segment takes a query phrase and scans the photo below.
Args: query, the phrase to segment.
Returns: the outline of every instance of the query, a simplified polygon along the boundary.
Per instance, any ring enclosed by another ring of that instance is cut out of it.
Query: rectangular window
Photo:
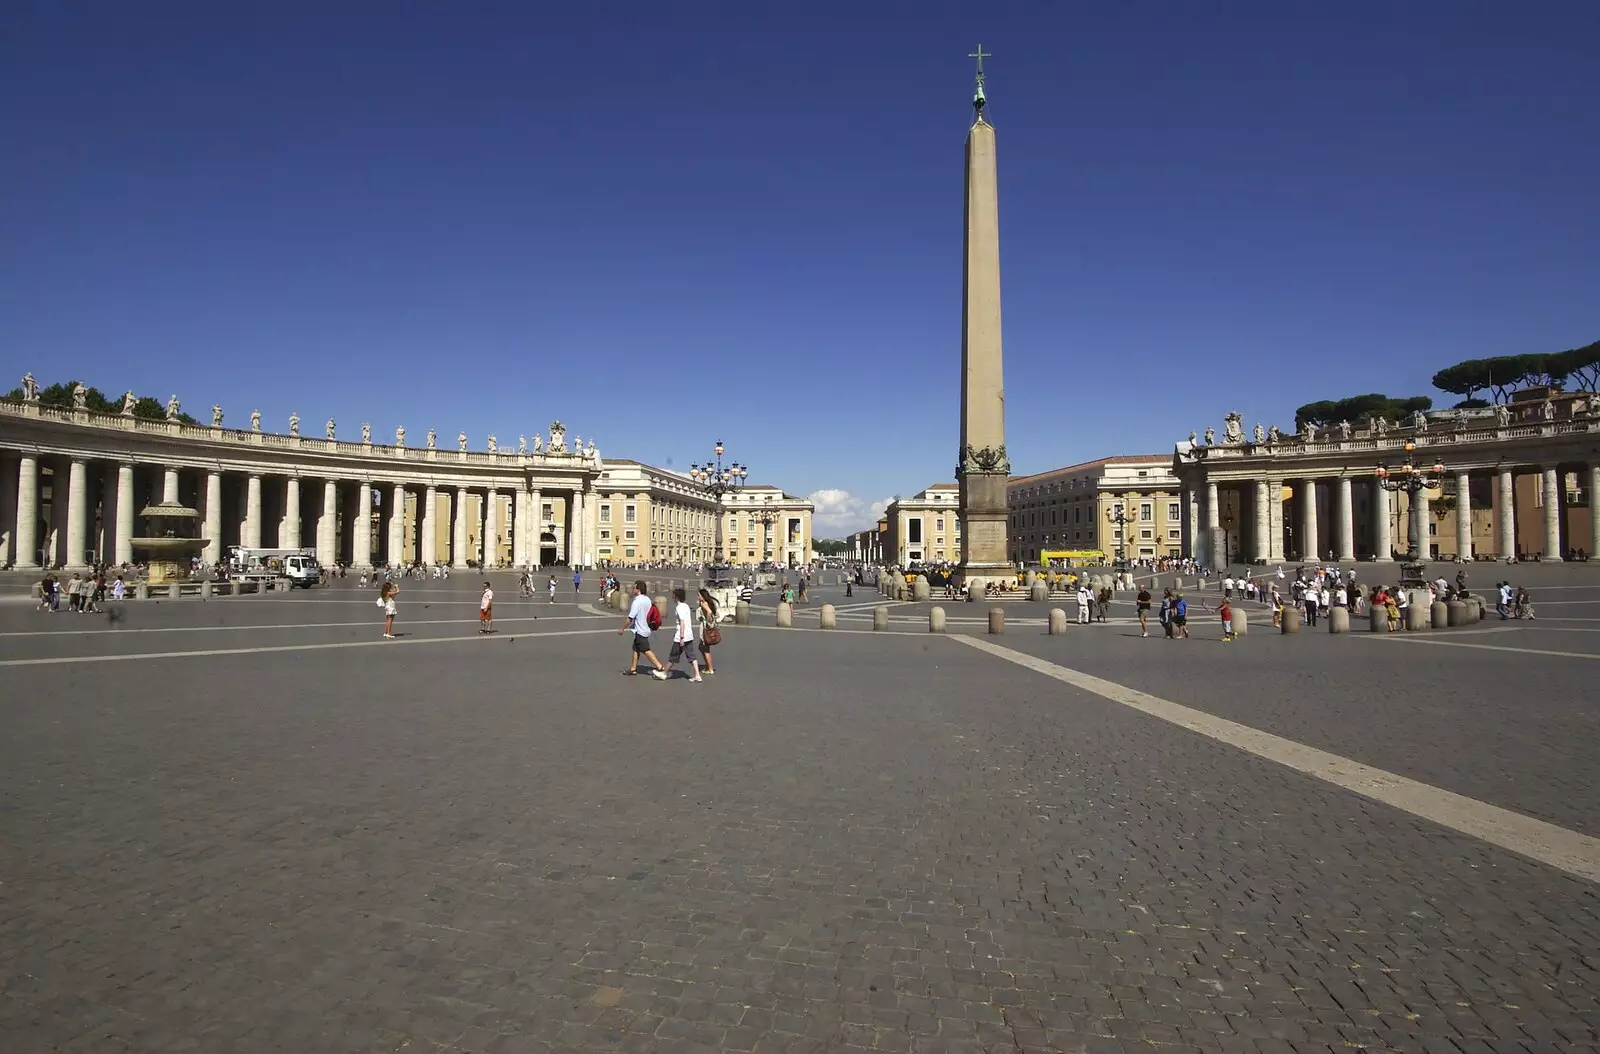
[[[625,549],[625,555],[630,558],[635,557],[636,551],[634,547],[629,547]]]
[[[938,517],[936,520],[936,531],[942,533],[945,529],[945,521],[943,517]]]
[[[1169,528],[1168,533],[1168,539],[1172,541],[1181,541],[1181,530],[1177,528]]]
[[[599,511],[599,522],[603,524],[611,522],[611,506],[608,504],[601,504]]]
[[[1140,530],[1140,536],[1141,540],[1153,540],[1153,529],[1145,528]]]
[[[553,505],[550,503],[542,503],[541,515],[542,521],[547,523],[553,520]]]
[[[624,522],[629,523],[633,523],[637,522],[637,509],[636,504],[625,504],[624,511]]]
[[[636,540],[636,530],[634,529],[630,528],[625,530],[625,540]]]
[[[1169,523],[1181,523],[1181,506],[1177,503],[1171,503],[1169,506]]]
[[[607,528],[602,528],[599,535],[601,540],[609,540],[611,537],[611,531]]]
[[[1153,505],[1147,502],[1141,503],[1139,517],[1142,522],[1151,522],[1153,519]]]

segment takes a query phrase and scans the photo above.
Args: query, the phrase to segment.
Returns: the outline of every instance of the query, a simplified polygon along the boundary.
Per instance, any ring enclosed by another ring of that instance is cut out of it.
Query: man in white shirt
[[[1225,598],[1229,599],[1233,599],[1233,592],[1235,585],[1234,579],[1231,574],[1225,577],[1222,584]]]
[[[641,580],[634,583],[633,596],[624,626],[618,629],[617,633],[631,632],[632,648],[630,667],[623,673],[630,676],[636,675],[640,655],[644,655],[653,667],[653,674],[660,679],[665,679],[665,672],[662,664],[650,648],[651,629],[648,619],[653,605],[647,594],[647,585]],[[554,577],[551,581],[553,589]]]
[[[666,679],[681,659],[688,659],[692,673],[691,681],[698,683],[703,681],[700,670],[698,646],[695,635],[693,618],[684,587],[677,587],[672,590],[675,603],[675,616],[674,638],[665,671],[658,670],[653,674],[659,679]]]
[[[1080,578],[1076,597],[1078,610],[1077,623],[1082,624],[1089,624],[1090,602],[1093,597],[1085,579]]]

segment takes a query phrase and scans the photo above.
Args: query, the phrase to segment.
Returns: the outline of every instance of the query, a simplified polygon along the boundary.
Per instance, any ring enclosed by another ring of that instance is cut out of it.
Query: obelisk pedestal
[[[962,348],[961,433],[957,472],[961,534],[961,574],[968,590],[991,581],[1013,579],[1013,567],[1009,558],[1007,491],[1010,468],[1005,446],[995,131],[982,116],[985,100],[980,57],[978,89],[973,103],[978,112],[966,142],[965,259]]]

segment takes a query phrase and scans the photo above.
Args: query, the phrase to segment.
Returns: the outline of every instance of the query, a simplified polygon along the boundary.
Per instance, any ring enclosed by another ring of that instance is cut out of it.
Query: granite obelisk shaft
[[[1009,576],[1007,490],[1010,467],[1005,448],[1003,370],[999,265],[999,234],[995,132],[980,113],[970,130],[966,145],[965,255],[962,348],[961,435],[957,476],[960,488],[961,564],[967,583]]]

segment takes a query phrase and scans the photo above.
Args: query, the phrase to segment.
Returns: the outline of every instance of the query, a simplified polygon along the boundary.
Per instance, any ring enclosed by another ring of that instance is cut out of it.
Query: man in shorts
[[[1182,639],[1189,639],[1189,634],[1186,627],[1187,603],[1184,595],[1180,592],[1175,594],[1171,618],[1175,637]]]
[[[1147,587],[1141,587],[1136,599],[1136,608],[1141,630],[1141,637],[1148,637],[1148,621],[1152,597]]]
[[[650,636],[652,631],[648,621],[653,605],[647,594],[647,584],[641,580],[634,583],[632,600],[624,627],[618,629],[617,633],[631,632],[632,648],[630,666],[624,673],[630,676],[636,676],[639,656],[645,656],[653,668],[652,673],[659,679],[665,679],[666,673],[663,665],[650,648]]]

